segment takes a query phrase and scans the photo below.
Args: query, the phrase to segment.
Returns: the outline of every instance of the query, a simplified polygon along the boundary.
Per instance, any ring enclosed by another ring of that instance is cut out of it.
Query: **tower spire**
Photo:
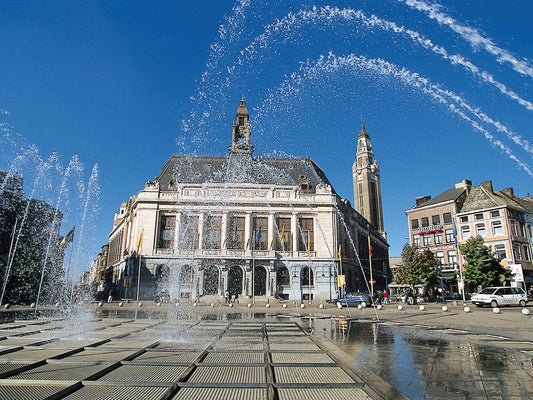
[[[236,113],[236,119],[233,125],[232,134],[232,143],[229,147],[229,154],[241,154],[252,155],[253,151],[253,147],[250,142],[250,138],[251,134],[249,122],[249,116],[244,95],[241,99],[239,107]]]
[[[357,140],[356,158],[352,168],[354,191],[354,207],[361,215],[367,219],[374,228],[384,234],[384,230],[379,165],[375,159],[370,140],[370,136],[366,130],[364,123],[361,123],[361,127]]]

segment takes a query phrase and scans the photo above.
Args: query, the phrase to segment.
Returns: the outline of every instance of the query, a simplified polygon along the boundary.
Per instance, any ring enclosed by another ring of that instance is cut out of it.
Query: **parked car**
[[[328,301],[335,304],[339,303],[343,306],[357,306],[360,304],[364,306],[372,304],[371,296],[367,293],[349,293],[342,297],[330,300]]]
[[[515,305],[523,307],[527,304],[528,300],[527,296],[523,289],[518,287],[486,287],[479,293],[471,297],[472,303],[479,307],[486,305],[493,307],[509,305]]]

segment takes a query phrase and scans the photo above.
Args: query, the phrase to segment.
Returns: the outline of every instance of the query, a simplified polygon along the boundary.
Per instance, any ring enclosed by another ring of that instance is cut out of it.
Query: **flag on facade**
[[[136,247],[136,255],[137,259],[139,257],[139,253],[142,242],[143,231],[141,231],[141,232],[138,239]]]
[[[513,227],[513,225],[509,219],[507,222],[508,223],[509,237],[511,241],[514,241],[515,239],[515,233]]]
[[[309,230],[307,233],[307,250],[310,251],[311,237]]]
[[[338,248],[338,257],[339,261],[342,261],[341,248],[340,244]]]
[[[285,228],[283,225],[281,232],[280,237],[281,235],[281,243],[284,244],[284,238]]]
[[[255,241],[256,247],[257,247],[260,241],[261,237],[261,226],[259,226],[256,232],[256,236]]]
[[[60,243],[60,246],[61,250],[65,250],[68,247],[69,243],[73,242],[75,228],[75,224],[72,228],[63,238]]]
[[[457,249],[458,244],[457,233],[457,228],[455,219],[455,215],[453,218],[453,234],[455,246]]]
[[[373,254],[373,249],[371,243],[370,236],[368,236],[368,246],[369,256],[370,258]]]

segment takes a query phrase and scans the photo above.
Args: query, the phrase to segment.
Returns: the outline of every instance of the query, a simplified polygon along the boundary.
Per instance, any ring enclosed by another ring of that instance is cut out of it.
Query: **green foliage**
[[[394,278],[397,283],[410,286],[419,285],[427,286],[435,283],[437,279],[437,263],[433,253],[427,249],[422,252],[417,251],[416,249],[406,244],[402,251],[402,266],[398,268],[396,276]]]
[[[503,268],[499,261],[494,257],[490,249],[484,245],[484,239],[480,236],[470,238],[466,243],[460,245],[460,250],[467,262],[464,266],[463,277],[467,286],[471,289],[475,288],[480,285],[484,287],[497,285],[501,284],[500,277],[508,275],[509,272]]]

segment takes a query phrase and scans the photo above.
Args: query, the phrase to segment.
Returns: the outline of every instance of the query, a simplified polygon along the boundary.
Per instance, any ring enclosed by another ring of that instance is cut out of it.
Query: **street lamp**
[[[437,264],[437,267],[439,271],[440,276],[441,294],[442,300],[442,304],[446,304],[444,289],[443,284],[442,266],[439,259],[436,260]]]

